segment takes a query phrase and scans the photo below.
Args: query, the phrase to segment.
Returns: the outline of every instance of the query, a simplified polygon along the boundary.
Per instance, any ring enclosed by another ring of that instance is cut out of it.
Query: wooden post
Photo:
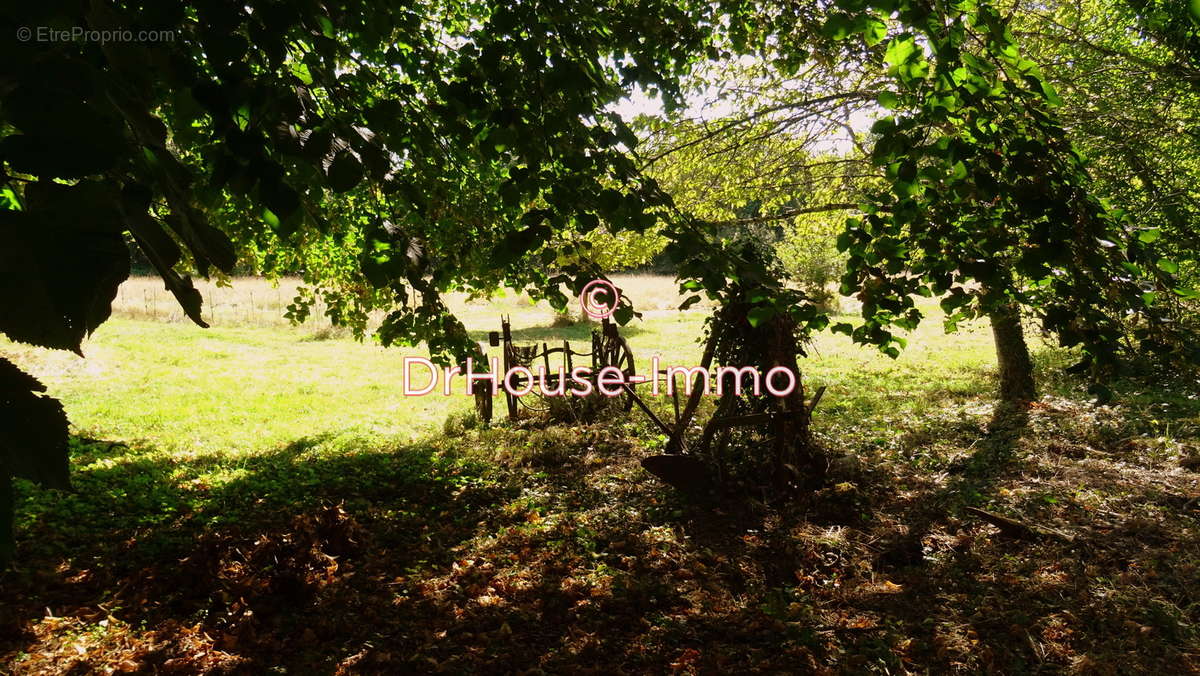
[[[701,374],[696,377],[694,385],[674,432],[670,437],[665,449],[667,453],[676,454],[683,451],[683,439],[688,425],[694,415],[704,391],[701,380],[705,375]],[[712,362],[720,330],[718,322],[713,322],[711,332],[702,357],[700,366],[707,371]]]
[[[502,319],[503,367],[502,373],[497,375],[502,379],[509,371],[512,366],[511,359],[512,341],[510,324],[508,316]],[[516,419],[518,411],[516,398],[505,390],[504,394],[506,401],[509,419]]]

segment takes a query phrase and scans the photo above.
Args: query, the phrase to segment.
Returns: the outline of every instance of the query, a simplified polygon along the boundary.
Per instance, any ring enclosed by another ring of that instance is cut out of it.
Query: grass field
[[[832,487],[790,506],[693,504],[661,488],[637,465],[663,438],[636,412],[605,425],[557,426],[471,423],[466,396],[403,397],[401,357],[422,351],[357,342],[320,322],[292,327],[279,319],[295,285],[236,279],[232,288],[206,289],[215,327],[203,331],[168,313],[168,296],[151,280],[127,282],[112,319],[84,345],[86,358],[2,342],[0,353],[40,379],[62,400],[73,425],[73,493],[61,495],[18,484],[18,567],[0,579],[0,661],[16,673],[124,671],[340,673],[570,671],[592,664],[597,672],[799,670],[853,673],[1076,671],[1082,673],[1199,669],[1198,526],[1200,406],[1194,381],[1119,384],[1120,405],[1100,407],[1087,402],[1081,384],[1056,374],[1070,356],[1035,343],[1045,397],[1012,425],[992,425],[990,332],[980,324],[945,336],[934,307],[900,359],[892,360],[839,336],[820,335],[804,363],[807,387],[828,386],[813,423],[818,440],[844,459]],[[616,281],[645,315],[625,331],[643,372],[655,353],[667,364],[691,365],[699,356],[705,310],[673,311],[679,299],[669,278],[628,277]],[[513,295],[486,302],[455,299],[455,310],[481,339],[509,314],[519,340],[587,340],[588,324],[555,328],[553,311]],[[1006,540],[962,510],[969,505],[1027,518],[1069,536],[1030,543]]]
[[[281,318],[297,284],[285,280],[277,290],[264,280],[236,280],[232,288],[201,286],[215,321],[212,329],[200,329],[169,308],[174,301],[157,280],[136,278],[123,285],[113,316],[84,346],[85,359],[72,354],[3,343],[0,351],[46,383],[53,395],[62,399],[79,435],[125,442],[147,441],[168,452],[233,455],[278,447],[301,437],[369,434],[407,441],[438,431],[449,413],[472,406],[456,382],[453,396],[404,397],[401,388],[403,355],[425,355],[419,348],[384,349],[369,340],[358,342],[319,317],[294,327]],[[847,413],[856,417],[885,398],[896,421],[922,407],[929,398],[978,396],[990,387],[985,376],[993,360],[987,327],[971,326],[954,335],[944,335],[937,317],[922,326],[905,355],[895,362],[842,336],[822,335],[810,348],[813,357],[806,362],[808,386],[830,386],[823,403],[827,414]],[[639,276],[616,280],[645,315],[624,331],[637,355],[639,372],[647,372],[651,356],[658,355],[663,366],[696,364],[706,311],[702,305],[683,313],[674,310],[681,300],[670,278]],[[512,294],[486,303],[453,297],[453,309],[482,342],[489,330],[498,330],[501,315],[511,316],[518,341],[571,341],[586,350],[592,324],[554,327],[555,312],[549,307]]]

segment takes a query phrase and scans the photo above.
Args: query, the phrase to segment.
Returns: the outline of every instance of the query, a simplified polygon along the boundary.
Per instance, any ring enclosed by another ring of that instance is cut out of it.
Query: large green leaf
[[[34,378],[23,372],[7,360],[0,358],[0,473],[6,481],[9,476],[17,476],[54,488],[69,488],[67,443],[68,439],[68,421],[60,403],[51,397],[44,395],[45,387]]]
[[[34,481],[48,487],[65,489],[70,487],[68,469],[68,422],[61,405],[56,399],[40,394],[46,390],[41,383],[0,357],[0,570],[11,560],[14,549],[13,530],[14,510],[11,478],[16,476]]]
[[[129,258],[127,246],[118,231],[107,229],[101,220],[78,214],[69,222],[62,213],[43,210],[38,215],[13,211],[0,211],[0,331],[15,340],[42,346],[79,352],[82,340],[109,317],[117,288],[129,275]]]
[[[354,155],[347,151],[343,151],[336,156],[329,167],[329,186],[335,192],[345,192],[355,187],[363,178],[362,166]]]

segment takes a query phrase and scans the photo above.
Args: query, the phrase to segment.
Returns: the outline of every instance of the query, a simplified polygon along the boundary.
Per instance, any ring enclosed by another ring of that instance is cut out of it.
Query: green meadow
[[[792,504],[768,506],[752,492],[719,505],[693,502],[659,484],[637,461],[660,450],[666,437],[641,412],[615,413],[603,424],[506,419],[499,400],[492,426],[481,425],[464,395],[403,396],[403,356],[424,356],[420,348],[383,348],[315,320],[294,327],[278,319],[292,289],[250,279],[211,289],[215,325],[206,331],[153,308],[154,283],[133,279],[109,320],[84,344],[84,357],[4,342],[0,353],[43,381],[71,417],[73,493],[17,485],[17,561],[0,593],[12,639],[0,644],[0,659],[23,673],[177,668],[190,673],[256,673],[268,667],[300,673],[462,672],[535,666],[554,673],[591,661],[617,671],[664,671],[681,664],[749,665],[784,671],[817,658],[851,671],[896,672],[909,661],[960,670],[1032,668],[1030,653],[1051,665],[1127,662],[1140,670],[1185,663],[1195,639],[1195,493],[1200,406],[1193,383],[1165,380],[1152,391],[1122,380],[1119,405],[1098,406],[1061,370],[1071,355],[1034,341],[1044,397],[1016,421],[997,420],[993,405],[994,356],[988,327],[974,324],[945,335],[935,305],[898,360],[825,333],[806,346],[805,386],[827,388],[812,422],[815,438],[837,457],[830,486]],[[655,354],[663,365],[691,365],[699,358],[706,308],[677,312],[678,294],[668,278],[642,276],[616,279],[644,316],[623,329],[644,373]],[[586,350],[593,325],[511,294],[486,301],[457,298],[457,310],[481,341],[509,315],[517,342],[571,342]],[[970,506],[1032,519],[1069,539],[1014,544],[965,511]],[[1062,565],[1082,541],[1093,552],[1086,566]],[[662,417],[672,416],[669,397],[647,398]]]

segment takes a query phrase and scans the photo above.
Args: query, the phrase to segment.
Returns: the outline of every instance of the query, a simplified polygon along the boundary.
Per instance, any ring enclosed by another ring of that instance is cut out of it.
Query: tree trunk
[[[796,386],[785,399],[775,399],[777,417],[775,422],[777,481],[786,477],[785,470],[798,472],[794,479],[805,489],[814,490],[822,486],[825,481],[829,462],[826,452],[812,440],[810,428],[810,416],[806,404],[801,371],[798,365],[798,358],[801,352],[795,336],[795,325],[790,318],[776,317],[768,324],[766,341],[768,363],[763,365],[765,374],[777,366],[783,366],[794,373]],[[779,409],[785,409],[791,413],[783,414]]]
[[[1033,372],[1033,366],[1024,335],[1018,307],[1011,304],[989,315],[991,322],[998,362],[999,380],[999,395],[1002,402],[1009,403],[1022,403],[1036,399],[1036,387]]]

